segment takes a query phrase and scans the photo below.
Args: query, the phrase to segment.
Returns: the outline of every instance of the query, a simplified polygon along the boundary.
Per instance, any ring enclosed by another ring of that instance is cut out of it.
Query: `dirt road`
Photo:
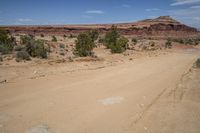
[[[56,75],[35,79],[26,79],[11,83],[1,84],[0,87],[0,133],[134,133],[141,132],[141,133],[153,131],[159,133],[164,132],[168,133],[177,131],[172,129],[176,129],[176,123],[173,127],[169,124],[164,126],[159,125],[160,120],[166,120],[167,123],[170,123],[172,119],[168,119],[167,108],[162,108],[157,105],[161,98],[166,95],[171,95],[169,102],[173,102],[173,97],[172,93],[174,89],[180,81],[184,74],[188,72],[197,56],[193,54],[181,53],[170,53],[170,54],[149,58],[138,59],[115,66],[107,67],[102,69],[85,71]],[[190,125],[189,129],[186,132],[193,128],[197,125]],[[177,115],[184,119],[184,113]],[[181,126],[187,126],[187,121],[186,123]],[[163,111],[166,113],[159,113]],[[158,118],[156,114],[160,115]]]

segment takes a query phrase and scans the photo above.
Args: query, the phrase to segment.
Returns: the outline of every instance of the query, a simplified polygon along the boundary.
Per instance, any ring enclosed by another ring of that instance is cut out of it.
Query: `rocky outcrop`
[[[194,36],[200,33],[197,29],[196,29],[183,24],[175,20],[168,16],[162,16],[155,19],[149,19],[132,23],[125,23],[115,24],[118,28],[121,34],[125,35],[129,35],[145,37],[183,37]],[[98,29],[102,34],[107,32],[111,26],[113,24],[98,24],[94,25],[63,25],[55,26],[57,25],[43,26],[13,26],[1,27],[9,31],[13,34],[27,34],[38,35],[42,34],[49,35],[69,35],[71,34],[76,35],[82,32],[84,32],[93,29]]]

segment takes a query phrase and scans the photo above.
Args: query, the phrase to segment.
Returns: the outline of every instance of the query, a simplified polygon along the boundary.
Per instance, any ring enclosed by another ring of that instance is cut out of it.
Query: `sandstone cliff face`
[[[124,35],[129,35],[145,37],[183,37],[194,36],[198,34],[199,34],[198,30],[180,23],[168,16],[162,16],[155,19],[149,19],[137,22],[131,23],[127,23],[115,24],[118,28],[120,33]],[[107,32],[111,26],[111,24],[98,24],[94,25],[64,25],[54,26],[56,25],[50,26],[12,26],[2,27],[9,31],[13,34],[27,34],[38,35],[42,34],[47,35],[68,35],[72,34],[76,35],[82,32],[84,32],[93,29],[98,29],[102,34]]]

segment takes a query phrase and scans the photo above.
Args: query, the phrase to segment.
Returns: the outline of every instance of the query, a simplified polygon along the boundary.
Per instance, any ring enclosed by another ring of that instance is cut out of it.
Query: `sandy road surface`
[[[146,113],[153,108],[153,107],[162,96],[169,93],[174,89],[184,73],[186,73],[191,67],[197,56],[193,54],[179,53],[171,53],[171,54],[155,57],[136,60],[119,65],[96,70],[85,71],[49,76],[43,78],[22,80],[17,82],[4,84],[0,84],[0,133],[120,133],[145,132],[150,131],[143,124],[145,121]],[[147,115],[148,121],[154,122],[156,112],[155,111],[153,117]],[[155,125],[151,125],[151,128],[155,128]]]

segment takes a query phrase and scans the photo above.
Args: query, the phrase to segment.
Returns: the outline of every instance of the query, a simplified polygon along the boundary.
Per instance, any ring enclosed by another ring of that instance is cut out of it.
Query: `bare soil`
[[[120,55],[106,55],[106,59],[99,51],[99,56],[105,60],[93,61],[77,61],[70,63],[66,62],[49,64],[48,61],[37,64],[30,62],[31,63],[13,64],[11,60],[8,65],[0,65],[0,72],[1,79],[7,79],[7,82],[0,84],[0,133],[134,133],[142,133],[146,132],[153,133],[198,133],[200,130],[199,126],[200,124],[200,95],[199,91],[200,75],[200,70],[192,67],[194,62],[199,56],[199,50],[182,50],[180,51],[140,53],[133,55],[124,56]]]

